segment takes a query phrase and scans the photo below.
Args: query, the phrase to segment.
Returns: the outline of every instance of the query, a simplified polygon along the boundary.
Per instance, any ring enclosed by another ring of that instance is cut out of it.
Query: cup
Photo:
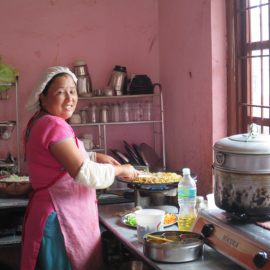
[[[92,123],[98,123],[99,121],[99,115],[98,104],[94,102],[93,102],[88,105],[88,114],[89,122]]]
[[[135,211],[137,226],[137,233],[138,241],[143,244],[143,236],[149,233],[161,231],[163,231],[165,211],[156,209],[144,209],[136,211]]]
[[[143,120],[146,121],[153,121],[154,119],[154,106],[153,101],[145,101],[144,105],[143,106]]]
[[[93,148],[93,142],[91,140],[83,138],[79,139],[84,143],[84,146],[86,150],[89,150]]]
[[[120,103],[118,102],[113,102],[111,105],[111,122],[119,122],[120,120]]]
[[[109,122],[109,110],[106,108],[101,108],[100,111],[100,123],[105,123]]]
[[[143,106],[141,101],[135,101],[135,103],[134,101],[132,105],[133,111],[133,121],[142,121],[143,119]]]
[[[83,134],[82,137],[82,138],[86,139],[90,139],[88,140],[93,141],[93,134],[89,133],[85,133],[87,134]]]
[[[122,102],[120,110],[121,112],[121,121],[124,122],[128,122],[132,121],[132,112],[131,114],[132,110],[131,103],[127,101],[123,101],[125,102]]]
[[[213,193],[211,194],[206,195],[208,203],[208,210],[215,209],[219,208],[215,205],[214,195]]]
[[[88,118],[88,114],[87,110],[80,110],[81,122],[81,123],[85,124],[89,122]]]

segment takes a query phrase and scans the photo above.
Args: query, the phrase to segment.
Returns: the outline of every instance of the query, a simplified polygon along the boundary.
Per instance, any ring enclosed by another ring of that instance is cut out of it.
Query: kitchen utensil
[[[158,155],[157,154],[154,149],[147,144],[146,143],[142,143],[140,146],[141,151],[144,155],[146,160],[149,165],[149,167],[154,167],[156,164],[160,159]]]
[[[78,95],[80,96],[84,96],[90,94],[88,93],[92,93],[92,84],[90,76],[88,72],[88,69],[85,61],[78,61],[74,63],[74,72],[78,80],[77,83],[77,87]]]
[[[132,107],[131,102],[127,101],[123,101],[121,104],[120,111],[121,116],[120,118],[122,122],[128,122],[132,121]]]
[[[103,96],[115,96],[115,89],[111,86],[105,86],[107,87],[103,88],[102,93]]]
[[[126,145],[124,146],[126,150],[132,158],[136,161],[138,165],[143,165],[141,164],[140,163],[140,162],[138,158],[133,149],[129,146]]]
[[[150,101],[148,100],[144,102],[142,112],[143,110],[143,121],[151,121],[155,120],[154,117],[154,105],[153,101]]]
[[[161,240],[167,242],[174,242],[174,241],[164,238],[162,238],[150,235],[146,235],[147,237],[152,238],[159,240]]]
[[[112,266],[112,270],[149,270],[151,269],[147,267],[142,263],[144,262],[138,261],[127,261],[129,262],[117,263],[117,264]]]
[[[115,89],[116,93],[117,96],[121,95],[125,95],[127,91],[127,74],[126,67],[116,65],[112,72],[108,85],[113,87]]]
[[[125,155],[123,159],[122,155],[119,155],[119,151],[111,149],[110,149],[115,156],[119,158],[120,162],[123,164],[129,164],[129,162],[126,158]]]
[[[81,138],[80,140],[84,143],[84,146],[86,150],[88,150],[92,149],[94,145],[93,143],[94,142],[90,140],[85,138]]]
[[[135,164],[132,160],[128,154],[124,153],[123,155],[129,160],[129,164],[133,165],[134,167]]]
[[[132,115],[133,121],[142,121],[143,119],[143,103],[140,101],[136,101],[132,103],[132,107],[133,117]]]
[[[163,231],[164,219],[165,211],[161,210],[153,209],[143,209],[141,210],[135,211],[136,220],[137,226],[137,233],[138,241],[142,243],[143,241],[143,236],[146,234],[153,232],[159,231]]]
[[[96,89],[98,90],[94,90],[94,96],[103,96],[103,89]]]
[[[135,76],[131,82],[131,86],[147,86],[152,85],[151,79],[146,75],[135,75]]]
[[[158,261],[169,263],[175,263],[192,261],[198,259],[203,256],[204,250],[204,237],[196,233],[188,233],[192,238],[196,238],[196,241],[184,241],[185,239],[181,241],[169,242],[160,244],[147,241],[147,234],[143,238],[143,252],[145,256],[153,260]],[[170,237],[176,237],[182,234],[185,235],[185,233],[180,231],[166,231],[166,233],[162,232],[153,232],[148,235],[159,237],[163,235]]]
[[[9,196],[15,196],[13,197],[19,196],[23,196],[28,194],[32,192],[32,185],[30,181],[5,181],[5,178],[9,178],[10,176],[11,175],[7,175],[3,176],[0,176],[0,192],[8,195]]]
[[[140,147],[133,143],[132,145],[136,153],[138,158],[139,158],[140,164],[144,166],[148,166],[149,165],[147,161],[145,159],[144,153],[143,156],[141,155],[142,151],[141,151]]]
[[[269,177],[270,173],[270,136],[262,134],[252,134],[249,139],[249,134],[240,134],[224,138],[216,142],[213,147],[215,157],[213,166],[214,170],[215,183],[214,194],[216,206],[230,213],[234,213],[254,215],[263,215],[270,214],[270,203],[269,199],[270,195],[270,181]]]
[[[99,111],[98,104],[94,102],[93,102],[88,105],[88,114],[89,122],[92,123],[98,123],[99,121]]]
[[[126,224],[127,218],[127,217],[131,216],[131,217],[136,215],[133,213],[129,213],[131,214],[127,214],[121,217],[120,219],[121,223],[129,227],[133,228],[137,228],[137,226],[131,225],[127,223]],[[164,224],[164,227],[168,227],[173,225],[177,223],[177,219],[175,222],[168,224]]]
[[[109,110],[106,108],[101,108],[100,111],[100,121],[101,123],[105,123],[109,122]]]
[[[120,103],[118,102],[112,102],[111,107],[111,122],[119,122],[120,120]]]
[[[89,122],[88,117],[88,111],[86,110],[81,110],[79,111],[81,118],[81,123],[85,124]]]
[[[135,166],[140,166],[140,165],[130,154],[126,154],[126,155],[133,164]]]
[[[93,142],[93,134],[89,133],[84,133],[86,134],[82,134],[82,138],[88,139]]]
[[[80,114],[76,111],[75,110],[73,114],[69,119],[69,124],[80,124],[81,122],[81,118]]]

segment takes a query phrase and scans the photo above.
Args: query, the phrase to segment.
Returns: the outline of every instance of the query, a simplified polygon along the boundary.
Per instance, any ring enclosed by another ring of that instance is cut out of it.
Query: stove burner
[[[231,213],[225,212],[226,219],[229,220],[235,221],[252,222],[261,222],[270,221],[270,215],[262,215],[252,216],[247,214]]]
[[[168,190],[169,188],[170,187],[164,186],[155,186],[145,185],[141,185],[141,189],[152,190]]]

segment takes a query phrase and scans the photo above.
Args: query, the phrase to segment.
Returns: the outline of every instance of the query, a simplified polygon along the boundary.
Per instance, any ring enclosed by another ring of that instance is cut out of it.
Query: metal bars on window
[[[270,31],[269,19],[270,9],[269,0],[240,0],[238,2],[236,18],[240,21],[240,29],[236,29],[241,32],[238,50],[238,63],[240,67],[241,85],[241,95],[240,104],[242,112],[242,127],[240,128],[243,132],[247,132],[249,127],[252,122],[257,123],[261,128],[261,132],[264,133],[269,134],[270,119],[270,87],[269,83],[270,69],[269,71],[270,63],[270,39],[269,41]]]

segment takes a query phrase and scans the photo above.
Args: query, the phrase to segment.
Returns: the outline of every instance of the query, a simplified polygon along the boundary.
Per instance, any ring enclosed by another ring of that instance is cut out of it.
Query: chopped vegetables
[[[131,215],[127,216],[127,218],[126,223],[130,225],[135,226],[137,225],[136,220],[136,216]]]
[[[172,213],[166,213],[164,218],[164,222],[167,224],[170,224],[176,221],[177,219],[177,217]]]
[[[0,181],[7,182],[18,182],[29,181],[29,177],[27,176],[18,176],[14,174],[10,175],[10,177],[1,179],[0,180]]]
[[[174,214],[170,213],[165,213],[164,220],[164,225],[168,225],[173,223],[178,220],[177,219],[177,218]],[[136,218],[135,214],[129,214],[131,215],[127,215],[126,220],[124,221],[125,223],[130,225],[132,226],[136,226],[137,224],[136,222]]]

